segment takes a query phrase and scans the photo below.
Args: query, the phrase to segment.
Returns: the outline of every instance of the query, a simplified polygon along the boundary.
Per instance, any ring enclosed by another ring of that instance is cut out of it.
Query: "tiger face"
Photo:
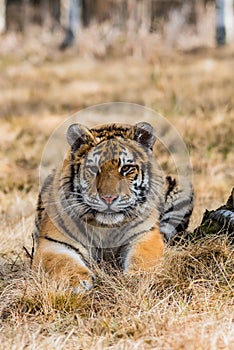
[[[79,206],[79,211],[80,217],[88,217],[99,224],[108,226],[121,224],[143,214],[147,210],[146,203],[147,198],[154,196],[157,191],[152,175],[155,171],[152,156],[152,149],[156,139],[155,132],[153,128],[150,124],[141,122],[135,125],[125,127],[114,124],[109,127],[105,126],[90,130],[78,124],[74,124],[69,127],[67,134],[67,140],[71,147],[72,181],[72,201],[77,195],[77,209]]]

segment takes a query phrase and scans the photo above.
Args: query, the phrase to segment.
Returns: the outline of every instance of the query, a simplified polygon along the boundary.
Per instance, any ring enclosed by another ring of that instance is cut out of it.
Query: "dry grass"
[[[63,349],[65,343],[67,349],[100,349],[104,348],[117,349],[150,349],[154,348],[161,349],[207,349],[230,348],[233,341],[233,330],[232,326],[233,312],[233,248],[229,247],[225,239],[216,238],[187,248],[180,251],[173,249],[168,250],[161,266],[151,273],[128,278],[119,273],[112,271],[108,274],[97,268],[97,280],[95,288],[89,294],[77,296],[63,290],[62,286],[53,285],[43,274],[33,276],[21,259],[10,263],[9,260],[2,265],[1,272],[5,277],[3,283],[5,287],[2,293],[1,311],[2,325],[2,344],[11,344],[12,348],[22,349],[26,348],[45,349]]]
[[[233,131],[234,119],[233,90],[234,48],[224,48],[219,50],[210,49],[184,54],[174,53],[155,54],[154,60],[145,61],[135,58],[110,59],[98,60],[82,57],[75,52],[59,53],[51,57],[35,52],[28,52],[24,55],[3,55],[0,59],[0,106],[1,110],[0,129],[0,192],[1,216],[0,237],[1,242],[0,265],[0,349],[7,349],[170,349],[233,349],[234,340],[233,269],[233,249],[225,237],[213,237],[190,246],[168,248],[162,265],[149,274],[128,278],[119,273],[112,271],[108,274],[97,268],[97,280],[95,288],[87,295],[75,296],[52,283],[44,274],[32,274],[29,268],[29,262],[22,247],[30,248],[35,204],[38,189],[37,168],[46,139],[58,124],[78,109],[98,103],[110,101],[126,101],[143,104],[158,110],[174,124],[183,137],[190,151],[194,170],[194,180],[196,197],[194,214],[191,223],[191,229],[197,225],[205,208],[213,209],[224,203],[233,185],[234,172]]]

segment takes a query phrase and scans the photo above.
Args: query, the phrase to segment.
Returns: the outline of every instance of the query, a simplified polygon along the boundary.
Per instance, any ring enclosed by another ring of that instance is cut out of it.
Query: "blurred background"
[[[0,0],[0,195],[1,219],[19,239],[28,239],[30,230],[25,223],[32,224],[38,188],[38,167],[46,141],[55,128],[72,114],[86,107],[105,102],[118,101],[137,103],[151,108],[162,114],[177,128],[188,148],[193,166],[196,201],[191,226],[198,224],[205,208],[216,208],[226,200],[234,181],[233,161],[234,87],[233,0],[171,0],[63,0]],[[162,156],[164,168],[170,172],[167,158]],[[108,117],[104,120],[95,120],[96,124],[108,122]],[[13,223],[20,223],[21,229]]]
[[[39,166],[46,144],[53,162],[60,150],[60,138],[56,146],[47,142],[54,130],[70,116],[87,107],[108,102],[129,102],[149,107],[164,116],[178,131],[186,145],[192,163],[195,198],[194,209],[189,229],[193,229],[200,224],[205,209],[216,209],[226,202],[234,183],[234,59],[233,0],[20,0],[0,0],[0,295],[0,349],[7,349],[157,349],[233,349],[233,248],[224,241],[213,239],[199,243],[188,249],[168,249],[166,260],[170,263],[159,274],[131,281],[113,276],[114,280],[101,274],[93,294],[78,298],[60,292],[39,276],[28,274],[29,261],[23,247],[31,253],[35,211],[39,186]],[[155,153],[165,173],[171,174],[173,162],[169,154],[156,142]],[[95,114],[92,124],[103,124],[114,120],[116,113]],[[121,121],[130,122],[129,114],[121,113]],[[139,118],[133,112],[130,120]]]
[[[146,48],[149,55],[152,45],[161,43],[167,47],[175,47],[186,50],[200,46],[212,46],[215,40],[219,46],[233,41],[234,22],[233,17],[233,0],[136,0],[39,0],[0,0],[0,33],[14,32],[21,33],[25,39],[31,37],[32,31],[43,45],[49,42],[53,45],[65,32],[64,40],[59,44],[62,50],[78,42],[81,51],[101,57],[108,53],[123,54],[135,54],[142,55]],[[11,40],[9,38],[5,50],[10,49]],[[139,44],[145,43],[143,47],[136,49]],[[18,41],[15,37],[14,44]]]

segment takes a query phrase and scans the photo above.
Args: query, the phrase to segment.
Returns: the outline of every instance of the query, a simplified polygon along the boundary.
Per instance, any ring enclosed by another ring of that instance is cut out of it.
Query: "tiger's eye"
[[[121,169],[121,173],[126,173],[130,171],[130,170],[135,168],[135,166],[131,164],[127,165],[123,165]]]
[[[96,166],[90,166],[89,168],[93,173],[98,174],[99,172],[99,168]]]
[[[122,172],[126,172],[132,167],[129,165],[124,165],[125,166],[122,166],[121,170]]]

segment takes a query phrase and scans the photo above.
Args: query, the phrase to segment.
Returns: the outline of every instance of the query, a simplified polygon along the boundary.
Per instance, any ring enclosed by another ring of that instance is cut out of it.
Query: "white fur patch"
[[[121,223],[125,218],[124,214],[120,213],[122,214],[117,213],[109,214],[97,213],[95,217],[97,222],[99,222],[99,223],[111,226],[111,225]]]
[[[63,245],[58,243],[53,242],[49,242],[51,243],[46,247],[45,246],[44,251],[58,254],[59,255],[61,254],[71,258],[80,265],[84,267],[86,267],[85,263],[83,261],[79,255],[79,254]]]

